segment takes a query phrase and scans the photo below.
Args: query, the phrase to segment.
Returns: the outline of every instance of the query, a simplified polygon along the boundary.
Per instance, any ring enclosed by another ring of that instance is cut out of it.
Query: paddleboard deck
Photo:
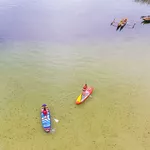
[[[93,90],[93,88],[92,87],[88,87],[86,91],[81,93],[76,100],[76,104],[78,105],[82,103],[92,94]]]
[[[41,106],[41,110],[42,110],[45,105],[48,111],[47,115],[45,116],[42,111],[41,112],[41,120],[42,126],[45,132],[47,132],[47,133],[51,131],[51,116],[50,111],[46,104]]]

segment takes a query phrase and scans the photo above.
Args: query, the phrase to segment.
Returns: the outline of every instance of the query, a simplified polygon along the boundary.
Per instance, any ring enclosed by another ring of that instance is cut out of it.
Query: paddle
[[[132,25],[131,25],[128,23],[127,25],[128,29],[133,29],[135,27],[136,23],[135,23]]]
[[[117,31],[120,27],[120,31],[124,28],[125,24],[124,26],[118,25],[117,21],[116,23],[115,21],[115,17],[113,21],[110,25],[111,25],[115,27],[117,27],[116,30]],[[114,24],[115,22],[116,24]]]
[[[60,122],[59,121],[58,119],[54,118],[53,118],[56,123]],[[42,118],[42,120],[44,119],[46,118]]]
[[[59,121],[58,119],[54,118],[53,118],[56,123],[60,122]]]
[[[113,24],[115,21],[115,17],[113,21],[110,25],[114,25]]]
[[[50,130],[50,133],[53,133],[57,130],[54,128]]]
[[[136,24],[135,22],[132,28],[134,28]]]
[[[55,127],[54,129],[53,127],[50,132],[53,133],[56,131]],[[59,121],[58,119],[54,118],[53,118],[56,123],[60,122]]]
[[[132,29],[135,27],[136,23],[135,23],[132,25],[128,24],[130,23],[128,22],[123,26],[114,25],[114,23],[118,23],[116,22],[115,21],[115,17],[113,21],[110,25],[116,26],[114,27],[117,27],[116,31],[117,30],[120,28],[120,32],[127,24],[128,28],[129,26],[131,30]],[[141,18],[145,17],[147,16],[141,16]],[[132,26],[132,27],[131,28],[131,26]]]
[[[58,119],[54,118],[53,118],[55,122],[59,123],[58,122],[60,121]],[[45,104],[42,105],[43,107],[48,105]]]

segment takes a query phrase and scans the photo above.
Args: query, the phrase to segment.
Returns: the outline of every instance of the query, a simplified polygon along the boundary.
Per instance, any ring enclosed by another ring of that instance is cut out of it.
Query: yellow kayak
[[[86,91],[84,93],[80,94],[76,100],[76,104],[78,105],[82,103],[92,94],[93,90],[93,88],[92,87],[88,87]]]

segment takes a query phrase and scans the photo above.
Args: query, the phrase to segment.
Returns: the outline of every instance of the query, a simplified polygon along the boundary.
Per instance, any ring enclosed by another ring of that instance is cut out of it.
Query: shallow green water
[[[33,44],[27,43],[10,43],[4,47],[1,46],[2,51],[0,57],[1,63],[0,77],[1,81],[0,88],[0,94],[1,128],[0,132],[1,144],[2,149],[16,149],[20,150],[31,149],[68,149],[109,149],[140,149],[149,149],[149,137],[150,113],[149,108],[150,104],[148,99],[150,98],[149,91],[150,86],[149,79],[149,58],[150,54],[148,50],[142,48],[150,46],[147,42],[141,44],[135,42],[131,43],[121,43],[117,45],[113,44],[114,48],[109,44],[104,43],[99,45],[92,46],[88,45],[71,45],[67,46],[65,45],[57,46],[46,43]],[[53,122],[53,128],[56,128],[56,132],[53,135],[44,133],[42,129],[39,114],[41,103],[47,103],[51,109],[52,117],[59,119],[59,123]],[[80,93],[84,81],[95,88],[92,99],[91,97],[83,104],[79,106],[75,106],[75,100]]]

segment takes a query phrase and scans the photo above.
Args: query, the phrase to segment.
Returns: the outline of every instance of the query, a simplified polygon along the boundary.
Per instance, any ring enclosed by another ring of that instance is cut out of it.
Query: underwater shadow
[[[150,21],[143,21],[140,23],[144,25],[145,24],[150,24]]]

